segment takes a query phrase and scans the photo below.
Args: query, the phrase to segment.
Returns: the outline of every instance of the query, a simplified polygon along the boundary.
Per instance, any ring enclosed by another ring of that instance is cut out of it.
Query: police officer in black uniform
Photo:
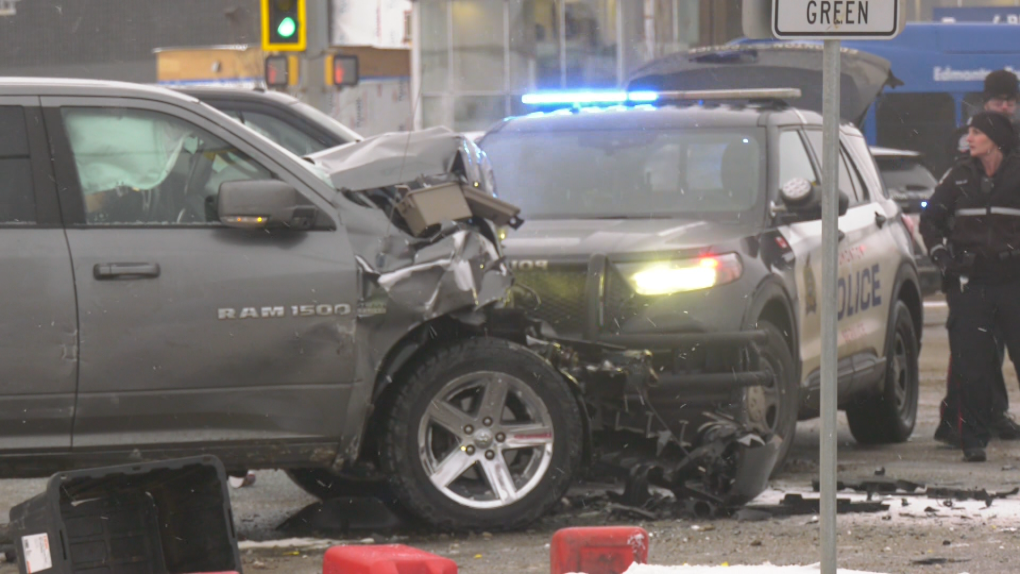
[[[956,394],[955,422],[966,461],[985,461],[985,447],[991,436],[990,426],[998,418],[995,387],[1001,374],[1000,358],[994,334],[998,333],[1005,342],[1015,366],[1020,355],[1020,153],[1017,149],[1017,133],[1008,117],[1001,113],[984,111],[972,117],[968,134],[969,157],[961,160],[943,177],[921,217],[921,231],[931,258],[947,278],[946,287],[949,316],[948,324],[951,354],[950,382]]]
[[[1010,70],[1002,69],[991,72],[985,77],[982,95],[984,111],[992,111],[1002,113],[1012,119],[1015,131],[1020,135],[1020,125],[1015,116],[1018,98],[1020,98],[1020,84],[1016,75]],[[994,387],[995,415],[990,427],[993,436],[1006,440],[1020,440],[1020,426],[1008,415],[1009,403],[1005,382],[1000,372]],[[955,390],[951,382],[951,363],[950,370],[947,374],[947,388],[946,395],[940,405],[940,422],[936,430],[934,439],[959,448],[960,438],[955,422],[958,409]],[[951,155],[955,161],[969,157],[969,147],[967,141],[969,133],[969,123],[953,131]],[[997,334],[997,346],[1000,357],[1000,365],[1004,358],[1004,347],[1001,336]]]
[[[1020,127],[1015,117],[1020,96],[1020,83],[1016,74],[1009,70],[1001,69],[989,73],[985,78],[982,94],[983,102],[983,111],[993,111],[1005,114],[1008,117],[1013,119],[1014,128],[1020,133]],[[969,123],[953,131],[951,142],[951,157],[957,159],[967,157],[968,147],[967,140],[969,133]]]

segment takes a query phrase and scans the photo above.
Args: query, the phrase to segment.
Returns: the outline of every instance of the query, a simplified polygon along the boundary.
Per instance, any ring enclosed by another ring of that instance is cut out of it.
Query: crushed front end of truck
[[[387,134],[317,154],[311,158],[328,173],[339,191],[335,202],[343,217],[355,250],[362,279],[358,326],[359,372],[375,375],[377,383],[365,401],[351,400],[352,409],[364,404],[369,414],[379,405],[403,396],[395,390],[410,377],[417,357],[456,340],[495,338],[512,342],[525,363],[535,354],[568,385],[583,422],[584,464],[593,471],[608,470],[636,484],[653,484],[670,489],[680,498],[721,506],[744,504],[763,490],[775,463],[779,438],[766,439],[752,429],[738,404],[718,403],[705,410],[696,428],[688,428],[671,409],[657,408],[664,388],[646,346],[558,338],[543,330],[542,323],[530,317],[513,286],[513,277],[499,240],[504,229],[520,224],[516,208],[497,199],[484,153],[463,136],[440,128],[408,134]],[[386,452],[363,432],[343,443],[332,469],[342,472],[369,451]],[[469,507],[485,497],[433,481],[438,490]],[[469,450],[488,447],[475,428],[452,441]],[[734,375],[742,388],[756,383],[757,379]],[[489,524],[467,515],[460,524]],[[402,502],[414,506],[417,502],[408,496]],[[453,457],[449,452],[432,458]]]

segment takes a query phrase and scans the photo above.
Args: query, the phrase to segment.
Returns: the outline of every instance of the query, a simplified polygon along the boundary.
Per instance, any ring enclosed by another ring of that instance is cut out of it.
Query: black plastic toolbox
[[[41,572],[48,574],[182,574],[210,572],[242,572],[224,469],[216,456],[201,456],[188,458],[64,472],[50,476],[45,492],[10,509],[10,533],[16,547],[19,569],[22,574]]]

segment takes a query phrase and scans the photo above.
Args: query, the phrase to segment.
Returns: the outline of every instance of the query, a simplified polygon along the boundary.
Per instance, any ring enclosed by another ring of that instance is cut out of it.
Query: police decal
[[[882,306],[880,274],[880,264],[876,263],[869,268],[865,268],[838,278],[837,285],[837,298],[840,305],[837,320],[842,320],[844,316],[849,317],[873,307]]]

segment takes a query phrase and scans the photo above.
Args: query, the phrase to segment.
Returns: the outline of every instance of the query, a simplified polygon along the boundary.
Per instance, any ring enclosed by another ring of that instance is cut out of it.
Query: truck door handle
[[[160,266],[155,263],[106,263],[102,264],[96,264],[93,269],[94,277],[98,280],[120,278],[157,278],[160,274]]]
[[[879,212],[875,212],[875,222],[878,227],[882,228],[887,221],[887,217]]]

